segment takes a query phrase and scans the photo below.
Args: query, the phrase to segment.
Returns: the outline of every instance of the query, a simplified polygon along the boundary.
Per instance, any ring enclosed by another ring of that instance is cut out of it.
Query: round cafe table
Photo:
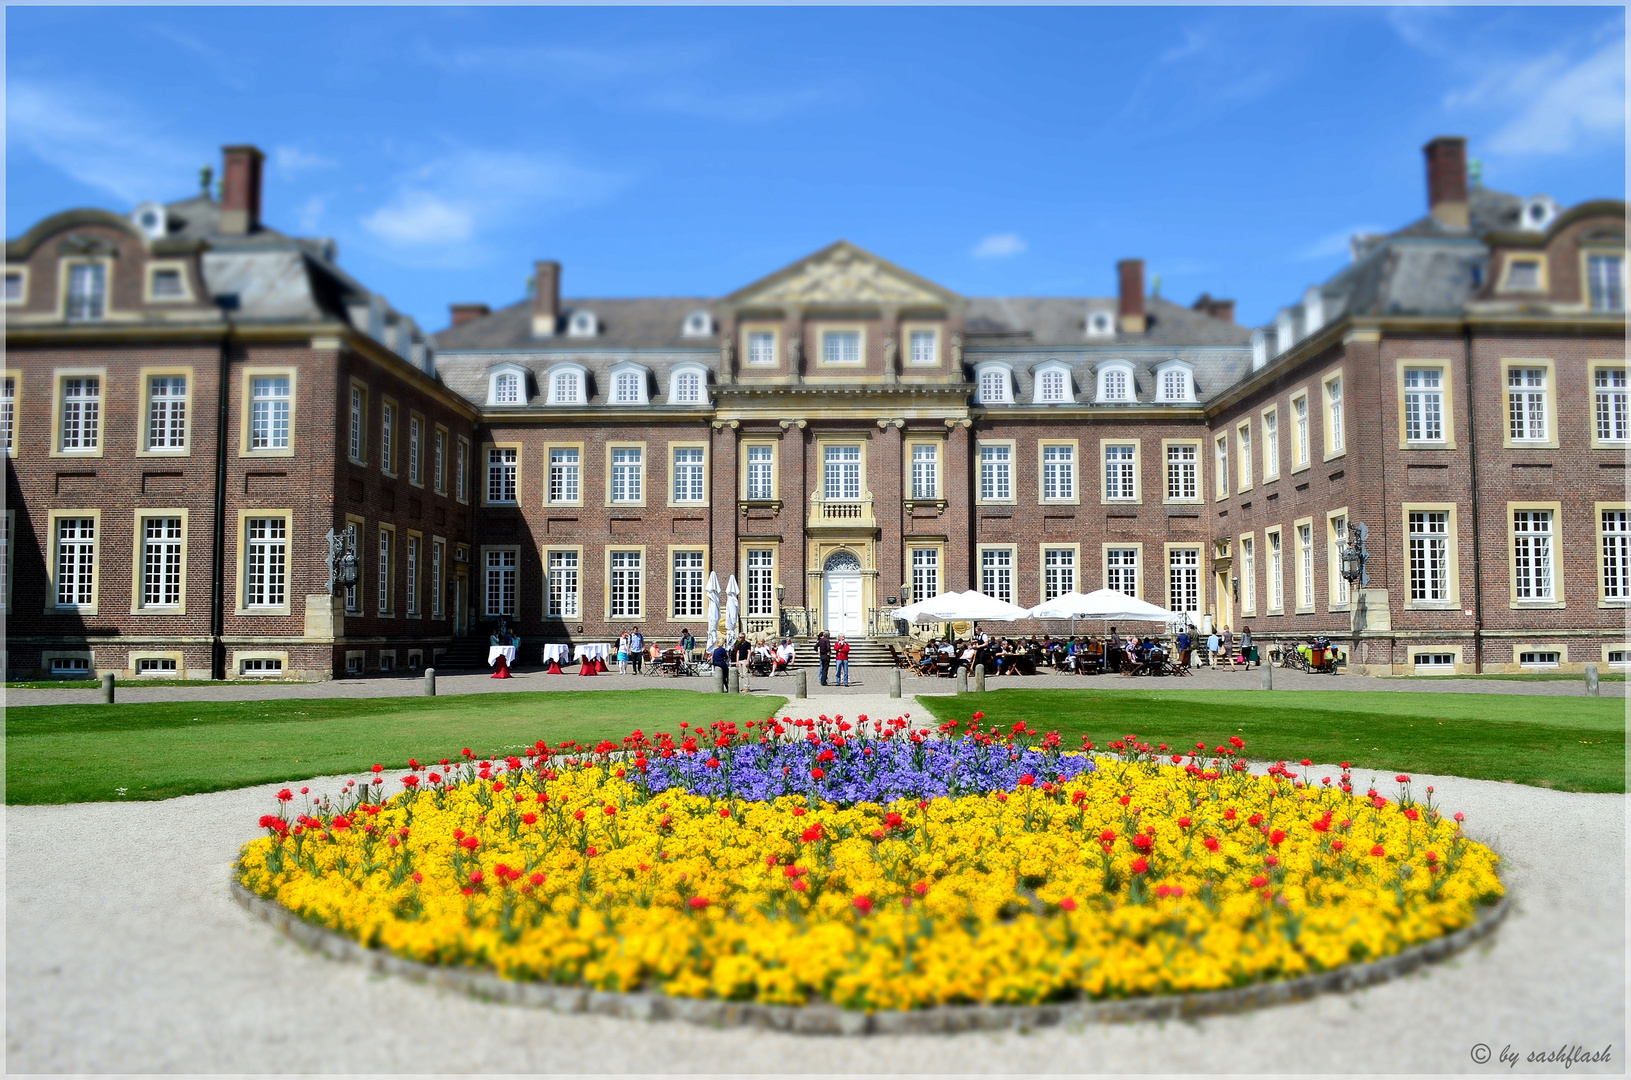
[[[488,661],[489,665],[498,664],[497,669],[491,677],[497,679],[506,679],[512,677],[509,671],[509,666],[514,661],[517,651],[515,646],[490,646]]]

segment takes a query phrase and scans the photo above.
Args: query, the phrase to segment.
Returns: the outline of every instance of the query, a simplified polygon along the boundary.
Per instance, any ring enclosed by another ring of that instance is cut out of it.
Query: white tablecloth
[[[570,645],[563,644],[544,644],[543,649],[543,659],[546,664],[552,659],[562,663],[567,663],[570,651]]]
[[[573,652],[573,659],[580,659],[586,656],[602,658],[609,656],[613,647],[605,643],[589,643],[575,646]]]
[[[513,665],[516,657],[516,646],[490,646],[488,661],[490,666],[495,665],[501,656],[505,659],[507,665]]]

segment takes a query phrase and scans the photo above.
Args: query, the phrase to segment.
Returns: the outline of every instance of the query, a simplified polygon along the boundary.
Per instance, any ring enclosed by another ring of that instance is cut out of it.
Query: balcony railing
[[[742,630],[748,637],[753,638],[761,635],[768,636],[775,635],[778,628],[778,617],[771,615],[748,615],[742,617]]]
[[[876,526],[871,499],[831,499],[812,499],[808,522],[810,526]]]

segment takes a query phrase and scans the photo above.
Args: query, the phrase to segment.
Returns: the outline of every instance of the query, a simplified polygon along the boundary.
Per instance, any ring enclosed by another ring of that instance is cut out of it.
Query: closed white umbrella
[[[1101,589],[1088,594],[1070,593],[1062,595],[1029,610],[1029,617],[1039,619],[1084,619],[1108,621],[1141,621],[1171,623],[1183,619],[1182,615],[1114,590]]]
[[[705,592],[705,616],[707,628],[707,648],[710,655],[718,643],[719,634],[718,629],[720,617],[720,587],[716,572],[710,571]]]
[[[738,632],[740,617],[740,589],[735,576],[730,575],[726,591],[726,634],[728,640],[734,640]]]
[[[974,590],[963,592],[948,592],[904,607],[895,612],[895,616],[912,622],[923,621],[1015,621],[1031,618],[1029,610],[999,600]]]

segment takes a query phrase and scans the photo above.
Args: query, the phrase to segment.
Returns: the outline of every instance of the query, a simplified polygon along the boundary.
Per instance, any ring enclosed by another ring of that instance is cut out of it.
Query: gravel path
[[[1417,776],[1417,788],[1433,782],[1445,807],[1467,811],[1469,832],[1502,852],[1515,910],[1493,940],[1426,972],[1358,993],[1188,1024],[1133,1024],[1035,1032],[841,1040],[576,1016],[484,1003],[310,955],[230,902],[225,883],[231,861],[278,785],[150,803],[8,808],[7,814],[7,1068],[19,1072],[393,1071],[638,1071],[667,1072],[1178,1071],[1485,1072],[1470,1056],[1477,1043],[1528,1051],[1576,1043],[1593,1050],[1613,1042],[1616,1062],[1571,1071],[1618,1072],[1625,1040],[1625,797],[1557,792],[1491,782]],[[913,702],[856,696],[844,711],[896,715]],[[312,780],[314,790],[336,790],[343,780]]]

